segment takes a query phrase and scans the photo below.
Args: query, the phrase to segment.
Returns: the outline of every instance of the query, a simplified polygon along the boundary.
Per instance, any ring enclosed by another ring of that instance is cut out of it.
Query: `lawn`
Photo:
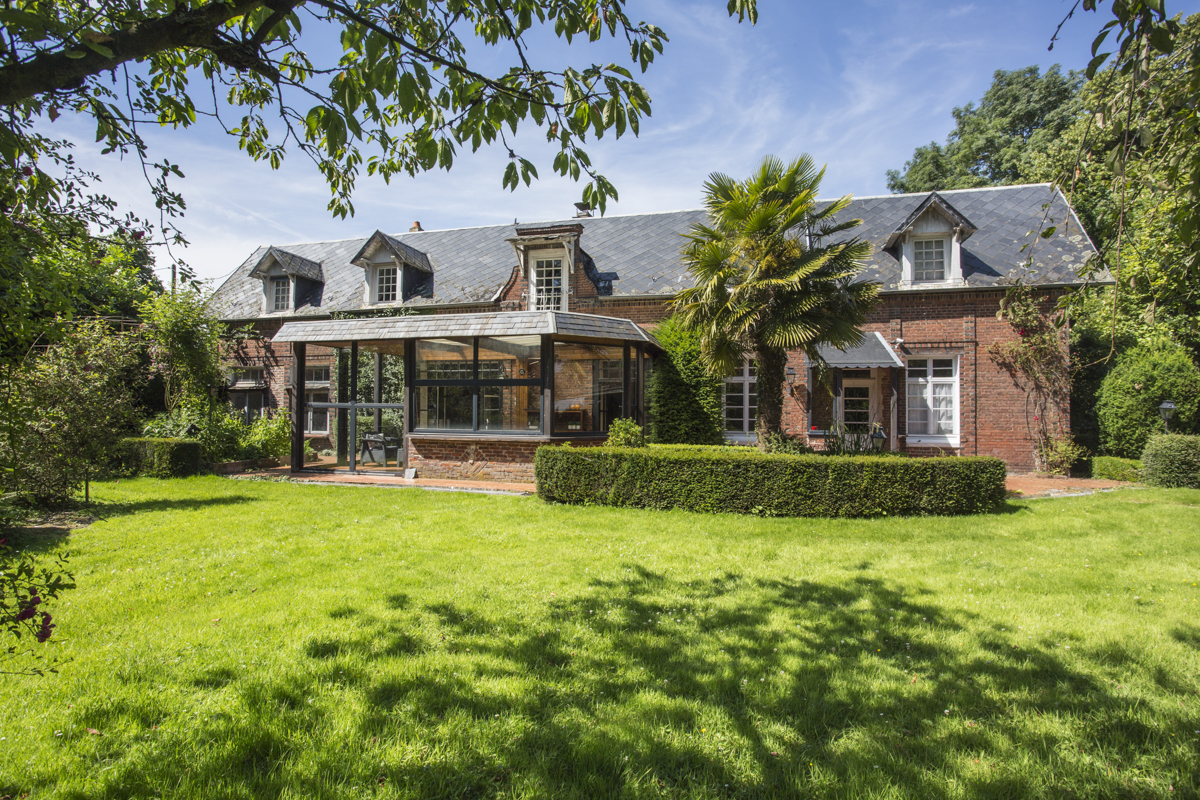
[[[48,678],[0,676],[0,797],[377,798],[715,798],[1196,798],[1200,790],[1200,491],[1128,489],[1099,496],[1013,502],[1001,513],[982,517],[829,521],[755,518],[546,505],[534,498],[195,478],[93,485],[101,519],[66,536],[23,538],[27,547],[69,549],[78,584],[59,606],[56,653],[71,660]]]

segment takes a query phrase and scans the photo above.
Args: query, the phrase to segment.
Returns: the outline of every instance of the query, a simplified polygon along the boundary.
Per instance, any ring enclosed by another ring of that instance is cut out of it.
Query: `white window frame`
[[[726,440],[738,443],[753,443],[756,439],[755,428],[757,416],[757,387],[756,364],[750,359],[745,359],[739,371],[725,378],[722,387],[722,414],[721,418],[722,434]],[[741,392],[742,400],[742,418],[740,431],[727,430],[727,399],[730,393],[730,384],[737,385]],[[750,408],[754,408],[754,415],[751,414]],[[751,404],[752,394],[755,402]]]
[[[942,353],[908,358],[905,365],[905,421],[906,441],[911,444],[951,447],[959,448],[961,425],[960,379],[961,357]],[[912,415],[915,409],[910,400],[914,388],[919,388],[928,414],[927,425],[933,423],[935,386],[950,387],[949,395],[953,404],[953,430],[948,433],[912,433]],[[934,375],[934,361],[949,361],[952,366],[952,377]],[[924,364],[925,375],[913,377],[913,373],[920,362]]]
[[[950,276],[951,258],[951,242],[950,237],[936,236],[932,237],[918,237],[913,239],[913,265],[912,280],[913,284],[939,284],[946,283]],[[918,251],[922,246],[931,243],[940,243],[942,247],[941,270],[942,276],[938,278],[926,278],[918,277],[921,263],[918,257]]]
[[[334,409],[319,409],[325,413],[325,428],[316,430],[313,426],[313,414],[314,410],[310,404],[312,401],[312,395],[319,393],[325,395],[325,399],[318,402],[329,402],[329,397],[330,391],[328,388],[316,389],[305,389],[305,427],[304,432],[314,434],[329,434],[329,421],[330,413]]]
[[[532,265],[530,269],[530,310],[567,311],[567,272],[561,255],[555,258],[538,258],[535,254],[531,254]],[[550,273],[557,271],[558,287],[553,286],[555,278],[552,274],[539,274]]]
[[[270,309],[271,313],[285,313],[292,310],[293,288],[290,277],[284,276],[271,276],[268,280],[270,291],[268,298],[270,305]],[[279,288],[286,285],[286,296],[283,307],[279,307]]]
[[[400,298],[400,281],[401,267],[397,265],[390,266],[382,265],[374,267],[373,283],[374,303],[396,303]],[[384,297],[382,282],[387,273],[391,273],[390,297]]]

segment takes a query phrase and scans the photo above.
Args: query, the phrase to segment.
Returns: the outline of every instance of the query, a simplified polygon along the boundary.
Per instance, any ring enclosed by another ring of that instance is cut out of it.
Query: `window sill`
[[[913,445],[956,448],[960,447],[960,438],[957,436],[916,436],[910,435],[906,437],[907,444]]]

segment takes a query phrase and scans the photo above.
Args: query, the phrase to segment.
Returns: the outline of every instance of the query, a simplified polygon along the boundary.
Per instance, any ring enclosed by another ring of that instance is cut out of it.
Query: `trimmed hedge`
[[[1091,469],[1090,478],[1101,479],[1136,482],[1142,480],[1142,462],[1135,459],[1129,459],[1107,456],[1096,456],[1091,459]]]
[[[546,501],[662,509],[678,508],[698,512],[727,512],[773,516],[860,517],[882,515],[941,515],[977,513],[992,510],[1003,502],[1006,495],[1006,466],[1000,459],[981,457],[925,458],[764,455],[751,448],[664,446],[634,449],[625,448],[545,446],[535,452],[535,470],[538,495]]]
[[[1159,434],[1150,438],[1142,456],[1144,481],[1149,485],[1172,488],[1200,488],[1200,435]]]
[[[123,474],[164,478],[192,476],[199,473],[203,463],[203,450],[200,442],[196,440],[148,437],[122,439],[118,453],[118,460]]]

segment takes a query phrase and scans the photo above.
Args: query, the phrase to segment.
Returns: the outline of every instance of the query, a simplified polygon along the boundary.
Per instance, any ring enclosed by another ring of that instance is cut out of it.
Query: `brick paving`
[[[1135,484],[1122,481],[1065,477],[1034,474],[1010,474],[1007,479],[1007,487],[1010,492],[1019,492],[1021,497],[1051,497],[1069,494],[1090,494],[1100,491],[1134,486]]]

